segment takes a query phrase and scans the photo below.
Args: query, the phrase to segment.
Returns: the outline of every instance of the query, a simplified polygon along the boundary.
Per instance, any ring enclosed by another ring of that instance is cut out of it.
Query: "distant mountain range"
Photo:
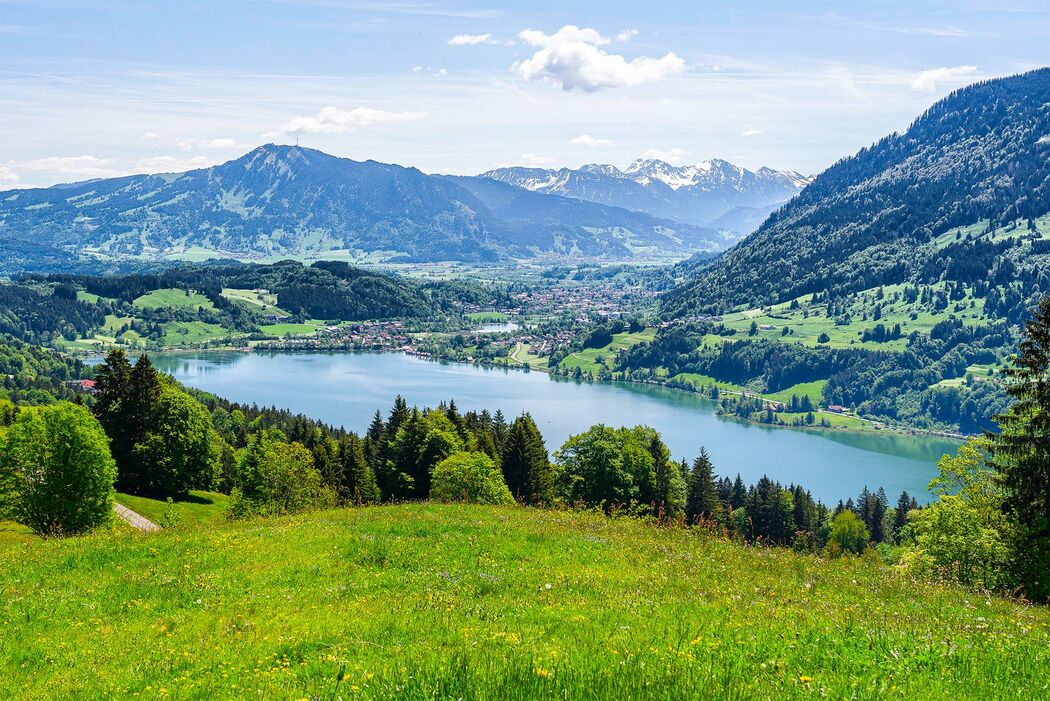
[[[769,213],[793,197],[810,182],[810,178],[793,171],[779,171],[766,168],[750,171],[723,160],[714,159],[693,165],[675,166],[660,160],[635,160],[625,171],[608,164],[589,164],[576,169],[548,169],[517,167],[502,168],[483,173],[484,177],[507,183],[535,192],[562,196],[644,212],[662,218],[732,231],[741,236],[753,231]]]
[[[554,256],[618,259],[677,256],[723,249],[729,244],[725,232],[622,207],[537,192],[489,178],[427,175],[416,169],[370,161],[359,162],[300,147],[268,144],[225,164],[183,173],[132,176],[0,193],[0,257],[6,261],[0,268],[10,270],[13,261],[24,268],[40,269],[39,260],[67,260],[83,253],[98,257],[230,257],[243,258],[368,256],[371,261],[486,261]]]
[[[893,134],[828,168],[797,196],[767,219],[760,229],[711,264],[694,264],[693,279],[667,297],[663,307],[668,316],[721,312],[731,308],[783,302],[808,293],[826,293],[833,299],[878,286],[901,283],[972,285],[975,296],[986,297],[985,308],[1013,321],[1025,317],[1029,303],[1050,286],[1050,67],[1017,76],[983,82],[956,91],[924,112],[904,133]]]

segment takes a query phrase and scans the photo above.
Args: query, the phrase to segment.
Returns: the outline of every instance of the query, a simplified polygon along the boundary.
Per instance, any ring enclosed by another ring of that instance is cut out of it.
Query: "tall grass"
[[[783,550],[742,547],[713,537],[592,514],[434,504],[410,504],[314,513],[290,518],[178,529],[150,536],[106,533],[75,540],[0,545],[0,698],[450,698],[906,698],[1045,698],[1050,677],[1050,611],[1014,602],[911,581],[872,560],[824,560]]]

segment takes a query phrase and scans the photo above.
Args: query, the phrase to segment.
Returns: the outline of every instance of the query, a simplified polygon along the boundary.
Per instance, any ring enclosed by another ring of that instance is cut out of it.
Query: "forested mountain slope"
[[[828,293],[832,298],[885,284],[990,281],[999,296],[1021,295],[1028,301],[1034,288],[1050,289],[1050,232],[1041,229],[1036,220],[1050,212],[1050,69],[1041,69],[1018,76],[988,81],[956,91],[921,115],[904,134],[893,134],[824,171],[792,201],[771,215],[761,228],[715,263],[696,272],[692,280],[667,297],[664,309],[672,317],[699,312],[720,312],[739,305],[757,306],[789,300],[810,292]]]
[[[210,252],[232,257],[253,258],[278,256],[331,257],[331,251],[371,254],[373,258],[409,262],[447,260],[483,262],[547,254],[631,258],[636,244],[652,253],[684,256],[691,252],[720,247],[716,232],[655,219],[645,214],[553,196],[546,197],[508,186],[513,192],[536,197],[517,209],[512,219],[500,216],[460,181],[396,165],[339,158],[308,148],[268,144],[223,165],[181,173],[131,176],[30,190],[9,191],[0,198],[0,249],[23,250],[28,242],[41,249],[34,256],[57,259],[82,249],[101,257],[134,256],[147,258],[191,253],[199,257]],[[553,222],[547,210],[554,203],[562,214]],[[40,269],[35,260],[23,260],[21,269]]]

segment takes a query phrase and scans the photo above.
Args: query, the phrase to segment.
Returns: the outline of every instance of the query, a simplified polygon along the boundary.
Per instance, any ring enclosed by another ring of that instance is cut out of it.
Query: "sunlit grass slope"
[[[870,561],[826,561],[781,550],[746,548],[707,536],[593,515],[522,509],[415,504],[324,512],[280,520],[187,527],[150,536],[106,534],[73,540],[0,545],[0,698],[432,698],[902,698],[1045,698],[1050,667],[1050,611],[913,582]]]

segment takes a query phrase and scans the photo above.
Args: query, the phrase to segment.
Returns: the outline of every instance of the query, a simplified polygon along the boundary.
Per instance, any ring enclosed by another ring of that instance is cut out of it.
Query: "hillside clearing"
[[[720,539],[592,514],[420,503],[323,512],[278,520],[224,524],[210,529],[182,528],[150,536],[104,533],[80,539],[0,546],[0,696],[28,698],[130,696],[195,698],[262,697],[464,698],[589,697],[599,688],[603,698],[669,697],[796,698],[815,694],[837,698],[1034,698],[1045,694],[1050,653],[1050,611],[910,581],[869,559],[822,560],[782,550],[747,548]]]

